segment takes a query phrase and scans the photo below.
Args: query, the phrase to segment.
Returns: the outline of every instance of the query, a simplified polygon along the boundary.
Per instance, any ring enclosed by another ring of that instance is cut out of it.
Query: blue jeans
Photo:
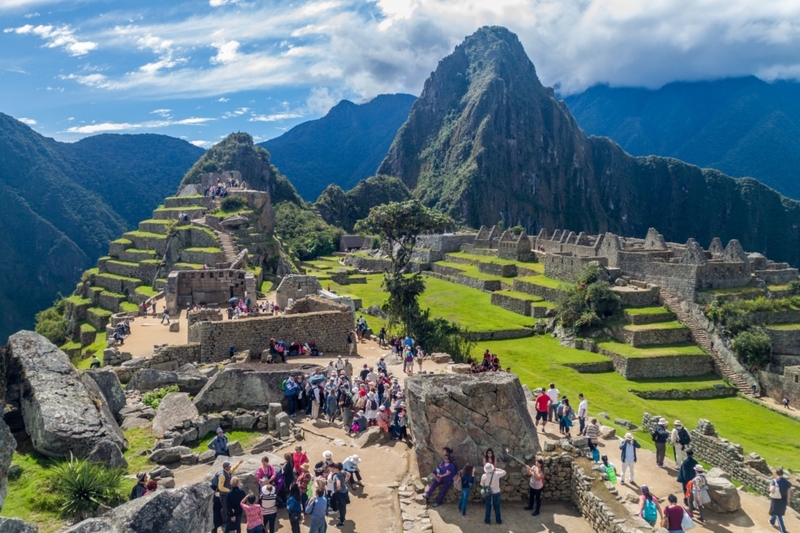
[[[326,533],[327,529],[327,524],[325,518],[320,518],[316,519],[312,519],[310,525],[309,533]]]
[[[777,520],[779,527],[779,529],[780,533],[786,533],[785,525],[784,523],[783,516],[777,515],[772,515],[770,522],[771,525],[774,525],[775,521]]]
[[[500,524],[502,523],[501,514],[500,504],[501,500],[501,493],[497,493],[488,498],[485,499],[486,508],[485,517],[485,523],[490,525],[491,521],[491,512],[492,506],[494,506],[496,523]]]
[[[263,525],[259,524],[261,525],[259,525],[252,529],[248,529],[247,532],[248,533],[265,533],[264,530]]]
[[[458,508],[462,513],[462,517],[466,515],[467,506],[471,490],[471,488],[461,488],[461,496]]]
[[[296,395],[288,395],[286,396],[288,403],[289,415],[291,416],[295,415],[296,409]]]

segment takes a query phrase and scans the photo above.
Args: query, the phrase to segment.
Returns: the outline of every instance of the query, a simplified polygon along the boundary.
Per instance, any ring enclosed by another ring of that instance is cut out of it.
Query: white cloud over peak
[[[62,25],[57,27],[52,25],[39,25],[35,26],[27,24],[21,27],[4,29],[4,33],[14,33],[24,35],[29,34],[36,35],[46,41],[45,47],[50,48],[64,48],[71,56],[82,56],[97,48],[97,43],[91,41],[79,39],[69,25]]]
[[[251,122],[275,122],[290,119],[301,118],[305,115],[295,112],[285,112],[283,113],[278,113],[266,115],[254,115],[247,119]]]
[[[213,141],[199,140],[193,140],[189,142],[196,146],[203,148],[210,148],[214,143]]]
[[[212,7],[218,7],[230,4],[236,4],[240,3],[240,0],[209,0],[209,5]]]
[[[37,124],[36,120],[24,117],[19,117],[17,120],[27,125],[32,126]]]
[[[106,132],[112,132],[138,130],[147,130],[161,128],[178,125],[202,125],[215,119],[211,118],[191,117],[186,119],[175,120],[146,121],[137,123],[117,122],[111,122],[95,123],[67,128],[66,133],[91,134]]]

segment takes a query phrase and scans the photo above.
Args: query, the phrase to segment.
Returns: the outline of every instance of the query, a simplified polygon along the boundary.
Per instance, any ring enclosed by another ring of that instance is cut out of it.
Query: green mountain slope
[[[331,183],[346,189],[352,188],[359,181],[373,175],[384,157],[399,128],[406,119],[416,97],[405,94],[378,95],[367,103],[357,104],[344,100],[335,106],[322,118],[300,124],[278,137],[260,144],[270,152],[273,162],[292,182],[303,198],[311,202]]]
[[[585,133],[610,137],[633,155],[657,155],[675,157],[700,166],[716,168],[735,177],[751,176],[790,197],[800,198],[800,83],[783,81],[768,83],[751,76],[707,82],[682,82],[669,84],[657,90],[638,88],[612,88],[602,85],[593,87],[580,94],[569,96],[565,101]]]
[[[0,230],[4,243],[0,261],[0,307],[3,319],[0,323],[0,340],[19,329],[32,327],[35,312],[49,306],[59,293],[67,294],[73,290],[81,272],[106,252],[108,242],[134,225],[135,221],[158,204],[153,198],[158,190],[173,191],[181,175],[204,151],[186,142],[162,136],[105,135],[72,144],[58,142],[40,135],[24,124],[0,113],[0,210]],[[159,162],[164,156],[171,160],[165,169],[160,169]]]
[[[372,207],[392,202],[401,202],[412,198],[411,192],[399,179],[387,176],[378,175],[359,182],[351,191],[344,192],[337,184],[331,184],[324,190],[315,203],[317,209],[324,220],[331,225],[342,228],[348,232],[352,232],[354,226],[357,221],[366,217]]]
[[[591,232],[613,231],[626,235],[643,236],[649,227],[656,227],[670,240],[681,242],[693,236],[706,246],[715,235],[724,241],[737,237],[747,250],[760,252],[774,259],[800,264],[800,204],[751,179],[732,179],[717,171],[701,169],[674,159],[655,157],[634,158],[608,138],[586,137],[564,103],[556,98],[552,89],[542,86],[517,36],[503,28],[484,26],[438,63],[378,172],[400,178],[426,204],[440,208],[459,221],[474,227],[503,220],[507,228],[521,223],[529,233],[560,228]]]

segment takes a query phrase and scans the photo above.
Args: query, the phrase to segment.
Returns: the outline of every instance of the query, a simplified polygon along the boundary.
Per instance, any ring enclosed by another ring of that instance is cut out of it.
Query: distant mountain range
[[[649,227],[655,227],[670,240],[684,243],[690,236],[707,246],[713,237],[740,240],[745,249],[762,253],[773,259],[800,263],[800,203],[787,199],[754,179],[733,179],[715,170],[702,169],[669,157],[630,157],[621,147],[606,137],[586,137],[562,100],[541,83],[517,36],[504,28],[484,26],[438,63],[377,172],[399,178],[425,203],[448,213],[461,223],[475,228],[503,221],[507,228],[519,224],[530,233],[558,228],[593,233],[608,231],[643,237]]]
[[[789,197],[800,198],[800,83],[783,81],[771,83],[750,76],[716,81],[671,83],[657,90],[638,88],[611,88],[600,84],[580,94],[569,96],[565,100],[576,120],[587,134],[609,137],[632,155],[657,155],[673,157],[704,167],[714,168],[736,177],[752,176]]]
[[[308,201],[314,201],[329,184],[335,184],[345,189],[351,189],[360,181],[375,174],[399,128],[405,121],[416,97],[408,94],[387,94],[378,96],[364,104],[356,104],[343,99],[322,118],[299,124],[284,134],[260,144],[269,151],[272,161],[289,179],[303,198]]]
[[[34,314],[50,305],[58,293],[71,294],[82,272],[107,252],[108,242],[150,216],[150,212],[178,185],[184,172],[203,154],[203,150],[179,139],[161,135],[100,135],[84,139],[76,143],[60,143],[42,136],[12,117],[0,113],[0,235],[4,244],[0,262],[0,340],[21,328],[32,328]]]

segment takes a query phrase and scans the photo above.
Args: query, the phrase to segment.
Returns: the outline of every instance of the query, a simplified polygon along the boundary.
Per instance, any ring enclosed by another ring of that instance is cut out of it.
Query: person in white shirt
[[[559,402],[560,394],[559,390],[555,388],[555,384],[551,383],[548,390],[545,392],[551,401],[549,408],[549,422],[556,422],[556,407]]]
[[[485,524],[491,524],[491,510],[494,505],[496,524],[502,524],[500,503],[501,499],[500,479],[506,475],[506,471],[496,467],[491,463],[484,464],[484,474],[482,475],[480,484],[482,497],[485,487],[491,491],[491,495],[484,498],[486,506],[485,519]]]
[[[583,394],[581,392],[578,396],[580,401],[578,409],[579,427],[579,435],[585,435],[586,420],[588,411],[588,403]]]

